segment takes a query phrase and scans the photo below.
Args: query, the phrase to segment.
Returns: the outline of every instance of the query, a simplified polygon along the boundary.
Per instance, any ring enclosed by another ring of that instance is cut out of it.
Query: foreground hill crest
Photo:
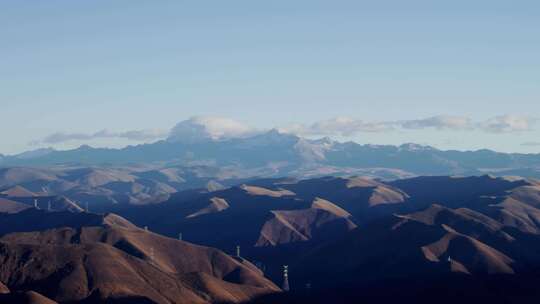
[[[246,261],[238,261],[215,249],[195,245],[161,236],[137,227],[121,217],[112,214],[100,215],[81,213],[33,211],[29,210],[18,214],[8,215],[8,222],[22,222],[37,213],[43,219],[42,223],[53,223],[46,227],[42,224],[37,227],[27,227],[27,232],[9,232],[10,226],[2,221],[0,244],[0,260],[3,266],[0,270],[0,281],[16,291],[34,285],[33,289],[59,302],[88,301],[102,302],[127,300],[138,301],[150,300],[154,303],[185,303],[238,302],[248,300],[254,296],[279,291],[277,287],[265,278],[257,268]],[[64,224],[54,225],[55,220]],[[11,227],[13,231],[21,230]]]

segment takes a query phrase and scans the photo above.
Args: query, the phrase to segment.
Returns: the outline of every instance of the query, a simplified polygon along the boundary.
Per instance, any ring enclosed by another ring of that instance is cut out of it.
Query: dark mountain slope
[[[104,214],[104,215],[89,213],[57,212],[48,212],[44,210],[37,210],[32,208],[15,214],[0,214],[0,236],[12,232],[21,232],[40,231],[54,228],[67,227],[76,229],[87,226],[93,226],[112,225],[130,228],[136,227],[128,221],[114,214]]]
[[[412,297],[417,301],[437,298],[437,294],[449,297],[460,295],[460,299],[485,298],[495,298],[495,303],[519,303],[520,296],[523,300],[533,299],[537,296],[531,284],[540,279],[539,265],[540,235],[529,234],[507,226],[485,215],[466,208],[451,209],[436,204],[422,211],[388,217],[373,222],[350,233],[339,240],[332,242],[301,257],[291,265],[291,273],[295,273],[295,282],[299,287],[309,282],[322,297],[339,292],[349,301],[386,294],[390,303],[402,297]],[[495,293],[503,298],[496,300]],[[285,304],[287,299],[280,299]]]
[[[51,300],[36,292],[32,291],[28,291],[26,292],[18,292],[7,294],[0,294],[0,302],[4,304],[57,304],[57,302]]]

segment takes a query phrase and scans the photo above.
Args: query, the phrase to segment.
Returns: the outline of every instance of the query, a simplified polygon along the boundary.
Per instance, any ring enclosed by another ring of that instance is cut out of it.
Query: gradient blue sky
[[[4,0],[0,5],[0,153],[9,154],[50,145],[36,142],[56,132],[89,134],[105,129],[115,132],[150,129],[167,130],[179,122],[197,114],[228,117],[260,129],[312,123],[344,116],[369,122],[417,120],[439,115],[464,116],[479,124],[502,114],[529,118],[527,127],[506,132],[490,132],[480,129],[425,128],[374,132],[360,132],[335,138],[354,140],[361,143],[395,144],[414,142],[461,150],[487,148],[503,151],[540,152],[540,126],[532,123],[540,114],[540,2],[487,0],[463,1],[323,1],[311,0],[281,1],[181,1],[28,1]],[[61,149],[85,144],[116,147],[137,141],[113,138],[98,138],[86,141],[76,140],[52,145]]]

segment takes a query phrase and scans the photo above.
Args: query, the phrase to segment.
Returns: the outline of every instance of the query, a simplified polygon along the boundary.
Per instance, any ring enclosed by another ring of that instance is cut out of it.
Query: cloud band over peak
[[[282,132],[306,136],[331,136],[352,137],[361,133],[381,133],[399,130],[418,130],[431,129],[441,131],[478,131],[495,134],[531,131],[538,120],[533,117],[521,115],[512,115],[508,114],[494,117],[483,121],[474,121],[470,118],[465,116],[439,115],[421,119],[392,121],[369,121],[347,117],[339,117],[315,122],[311,124],[296,124],[278,128]],[[179,123],[169,131],[155,130],[136,130],[120,132],[113,132],[105,129],[94,133],[68,133],[60,132],[49,135],[42,140],[33,143],[56,144],[72,141],[89,141],[104,138],[121,138],[133,141],[143,142],[167,138],[170,141],[193,142],[204,140],[219,140],[246,137],[260,133],[262,130],[251,127],[241,122],[228,118],[208,116],[195,116]]]

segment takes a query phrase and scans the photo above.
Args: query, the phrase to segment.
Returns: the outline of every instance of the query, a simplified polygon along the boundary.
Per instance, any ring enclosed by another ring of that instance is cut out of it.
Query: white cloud
[[[310,125],[295,125],[283,128],[284,131],[306,136],[329,136],[336,135],[345,137],[349,137],[361,133],[371,133],[392,131],[398,129],[420,129],[433,128],[441,130],[445,129],[450,130],[460,130],[472,128],[473,123],[469,118],[460,116],[452,116],[442,115],[424,119],[396,121],[388,121],[370,122],[346,117],[342,117],[316,122]]]
[[[495,117],[483,122],[474,122],[470,117],[462,116],[440,115],[421,119],[393,121],[386,121],[372,122],[345,117],[342,117],[316,122],[310,125],[305,125],[299,124],[286,127],[281,129],[285,132],[306,136],[337,136],[350,137],[362,133],[385,132],[392,131],[398,129],[412,130],[433,129],[444,131],[453,131],[476,130],[492,133],[506,133],[532,130],[533,125],[537,122],[537,119],[525,116],[513,115],[506,115]]]
[[[340,117],[316,122],[312,124],[296,124],[278,129],[282,132],[296,134],[302,136],[334,136],[351,137],[361,133],[389,132],[395,130],[411,130],[432,129],[444,131],[475,130],[491,133],[506,133],[526,131],[532,130],[533,126],[538,120],[532,117],[516,115],[504,115],[495,117],[482,122],[476,122],[465,116],[440,115],[421,119],[393,121],[368,121],[346,117]],[[73,141],[89,141],[102,138],[122,138],[134,141],[150,141],[166,138],[170,141],[195,142],[210,140],[219,140],[246,137],[260,133],[261,131],[229,118],[206,116],[197,116],[179,123],[169,132],[157,130],[136,130],[120,132],[115,132],[104,130],[94,133],[65,133],[61,132],[52,134],[40,141],[34,142],[34,144],[55,144]],[[530,142],[522,145],[532,145]]]
[[[245,137],[257,133],[257,130],[232,119],[220,117],[198,116],[178,123],[171,131],[168,138],[169,141],[195,142],[203,140],[216,140]]]
[[[147,141],[161,139],[165,137],[167,133],[165,131],[157,130],[134,130],[122,132],[114,132],[107,130],[103,130],[93,133],[70,133],[58,132],[50,135],[46,137],[40,141],[34,142],[34,144],[55,144],[67,142],[72,141],[88,141],[96,139],[105,138],[121,138],[130,140],[135,141]]]
[[[456,130],[469,129],[473,127],[472,119],[462,116],[458,116],[440,115],[424,119],[403,121],[398,124],[405,129],[418,129],[433,128],[441,130],[445,129]]]
[[[310,125],[303,125],[299,124],[281,128],[280,131],[307,136],[330,136],[335,135],[347,137],[355,135],[362,132],[370,132],[368,133],[391,131],[393,128],[392,124],[384,122],[367,122],[346,117],[339,117],[333,119],[316,122]]]
[[[502,116],[498,116],[481,123],[480,123],[479,127],[483,130],[487,132],[494,133],[504,133],[517,132],[528,131],[532,130],[533,125],[539,120],[528,116],[512,115],[504,115]]]

